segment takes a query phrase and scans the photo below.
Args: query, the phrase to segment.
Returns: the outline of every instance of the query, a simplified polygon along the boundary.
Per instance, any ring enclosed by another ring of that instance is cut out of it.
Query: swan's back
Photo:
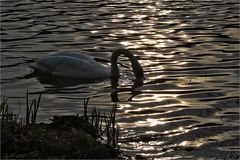
[[[47,57],[50,56],[56,56],[54,57],[58,56],[58,57],[62,56],[66,56],[73,57],[79,59],[84,59],[82,60],[86,59],[84,60],[94,61],[93,57],[89,56],[85,54],[73,51],[68,51],[62,50],[64,51],[60,51],[49,53]]]
[[[107,68],[98,63],[91,57],[83,54],[70,51],[71,52],[65,51],[60,51],[62,52],[57,52],[50,54],[47,56],[38,60],[35,65],[32,66],[36,71],[55,76],[66,77],[71,78],[92,79],[106,78],[110,77],[110,70]]]

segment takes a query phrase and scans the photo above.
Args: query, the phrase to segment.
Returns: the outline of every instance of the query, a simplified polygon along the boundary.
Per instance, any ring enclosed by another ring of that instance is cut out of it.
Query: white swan
[[[137,79],[138,78],[143,78],[143,70],[137,59],[134,57],[132,53],[125,49],[117,49],[117,50],[113,52],[111,59],[111,69],[106,67],[95,61],[92,57],[78,53],[74,52],[61,51],[54,54],[50,54],[47,56],[36,61],[36,63],[30,67],[34,68],[35,72],[38,72],[61,77],[69,78],[88,79],[96,79],[115,78],[119,78],[119,68],[118,70],[117,62],[118,56],[122,54],[129,58],[130,62],[131,60],[132,68],[133,72]]]

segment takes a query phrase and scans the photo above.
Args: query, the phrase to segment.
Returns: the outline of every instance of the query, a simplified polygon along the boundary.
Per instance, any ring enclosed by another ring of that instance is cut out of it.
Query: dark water
[[[104,109],[110,109],[112,105],[111,96],[111,86],[109,80],[76,84],[72,86],[64,86],[63,82],[49,81],[41,81],[36,78],[22,78],[30,72],[27,66],[36,59],[44,56],[51,51],[62,50],[74,50],[81,51],[89,55],[109,60],[113,50],[120,47],[127,48],[135,53],[143,67],[147,78],[142,86],[131,91],[132,82],[125,78],[120,79],[118,96],[119,100],[117,114],[117,120],[121,129],[119,146],[127,153],[133,155],[138,154],[148,157],[166,157],[174,159],[198,158],[202,157],[208,159],[212,157],[226,159],[235,159],[239,158],[239,40],[239,0],[205,0],[193,1],[187,0],[177,1],[155,0],[109,0],[105,1],[97,0],[29,0],[14,1],[1,0],[1,94],[9,97],[10,105],[17,110],[17,104],[19,100],[24,104],[27,87],[33,98],[39,93],[44,93],[41,107],[38,116],[38,121],[46,121],[53,115],[59,114],[63,115],[81,113],[84,97],[90,97],[90,107],[94,106]],[[120,57],[119,62],[128,67],[121,67],[121,71],[128,74],[130,70],[128,60]],[[24,117],[24,106],[20,112]]]

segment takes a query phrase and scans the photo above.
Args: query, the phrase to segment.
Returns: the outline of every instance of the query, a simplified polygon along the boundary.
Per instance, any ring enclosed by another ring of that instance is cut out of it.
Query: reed
[[[88,120],[87,113],[87,109],[88,103],[90,98],[86,98],[85,100],[84,98],[84,116],[85,120]]]
[[[94,107],[90,110],[88,109],[89,103],[89,98],[85,98],[83,104],[83,109],[84,107],[83,115],[78,117],[82,119],[83,119],[89,124],[96,130],[96,135],[99,141],[104,141],[109,145],[116,147],[118,143],[119,131],[119,127],[116,123],[116,117],[117,103],[113,104],[113,107],[107,112],[101,109],[96,109],[98,108]],[[28,90],[26,92],[26,105],[25,124],[26,126],[33,125],[36,123],[36,119],[42,95],[41,94],[36,98],[34,98],[30,100],[30,98]],[[0,108],[1,118],[3,121],[7,121],[15,123],[19,123],[22,125],[24,125],[22,118],[19,117],[20,113],[21,104],[19,101],[18,105],[19,109],[18,114],[14,114],[9,106],[7,97],[3,96]]]
[[[27,89],[26,98],[26,125],[33,124],[35,124],[38,110],[39,108],[41,97],[41,92],[39,95],[38,100],[37,98],[33,98],[30,106],[29,103],[29,94]]]
[[[9,121],[15,123],[16,123],[19,121],[20,121],[19,123],[23,123],[22,119],[20,119],[19,114],[20,116],[20,112],[21,104],[19,100],[18,107],[18,113],[16,114],[13,113],[11,107],[10,109],[10,105],[8,103],[8,97],[7,99],[4,95],[0,106],[0,112],[1,120]],[[25,121],[26,125],[35,124],[37,115],[38,109],[40,105],[41,97],[41,93],[38,98],[33,98],[30,105],[29,104],[29,93],[27,89],[26,96],[26,110]]]
[[[87,112],[88,114],[88,105],[89,99],[88,97],[85,101],[84,99],[84,112],[83,116],[85,120],[87,120],[91,126],[95,128],[97,133],[97,138],[98,136],[99,140],[104,140],[106,141],[108,145],[113,145],[111,146],[116,147],[118,143],[119,133],[119,127],[116,123],[116,117],[117,103],[113,104],[113,106],[107,115],[105,111],[104,111],[95,107],[89,112],[92,114],[88,115]]]
[[[4,121],[11,121],[15,123],[16,123],[17,119],[16,117],[19,115],[14,114],[10,108],[8,102],[7,103],[8,99],[9,98],[7,98],[4,96],[3,95],[2,101],[0,107],[0,111],[1,119]]]

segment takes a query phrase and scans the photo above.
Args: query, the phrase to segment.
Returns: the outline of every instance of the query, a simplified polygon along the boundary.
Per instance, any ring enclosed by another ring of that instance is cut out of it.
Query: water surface
[[[131,155],[139,154],[148,157],[171,157],[175,159],[199,157],[212,158],[235,159],[239,158],[239,78],[239,4],[238,0],[198,1],[190,1],[144,0],[140,1],[130,0],[109,0],[105,1],[95,0],[68,1],[62,0],[29,0],[15,1],[1,0],[1,95],[9,96],[9,102],[13,109],[18,110],[18,101],[24,102],[27,88],[34,98],[40,93],[44,93],[38,116],[38,121],[46,121],[53,115],[81,114],[83,109],[83,98],[90,97],[90,107],[95,106],[102,109],[108,109],[112,108],[111,87],[109,80],[81,83],[69,81],[39,79],[35,77],[29,78],[23,77],[31,72],[27,66],[37,59],[57,50],[74,50],[109,61],[112,51],[120,47],[127,48],[135,54],[144,68],[146,79],[141,87],[132,89],[133,82],[125,78],[120,79],[118,97],[117,120],[121,129],[120,136],[120,146],[122,150]],[[122,57],[119,60],[121,71],[126,75],[130,74],[130,64],[126,58]],[[24,106],[20,113],[24,116]]]

